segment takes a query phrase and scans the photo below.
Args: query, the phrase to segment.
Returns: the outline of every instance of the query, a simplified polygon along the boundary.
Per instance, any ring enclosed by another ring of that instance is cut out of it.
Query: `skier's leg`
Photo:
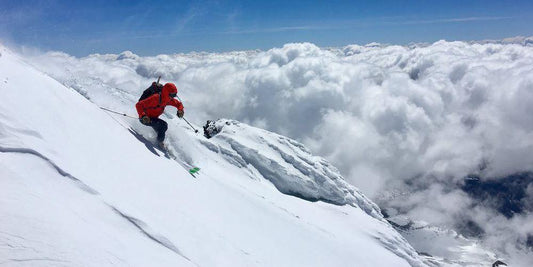
[[[154,118],[151,122],[151,125],[153,128],[157,133],[157,138],[158,142],[163,142],[163,141],[165,138],[165,134],[168,128],[168,124],[163,120],[158,118]]]

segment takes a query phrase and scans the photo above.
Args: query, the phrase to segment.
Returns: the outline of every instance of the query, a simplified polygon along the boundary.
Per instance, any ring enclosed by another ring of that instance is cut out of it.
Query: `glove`
[[[144,124],[149,124],[151,121],[149,117],[148,116],[144,116],[141,118],[141,122]]]
[[[184,111],[182,110],[178,110],[177,112],[177,116],[180,118],[182,118],[184,115]]]

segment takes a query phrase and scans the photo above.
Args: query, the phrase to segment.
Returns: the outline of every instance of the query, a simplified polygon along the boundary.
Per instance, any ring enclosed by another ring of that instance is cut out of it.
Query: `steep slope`
[[[252,177],[268,179],[282,192],[290,195],[294,195],[312,201],[323,201],[340,205],[347,204],[361,208],[376,219],[382,219],[379,208],[355,188],[346,182],[335,167],[322,158],[313,156],[303,145],[291,139],[267,131],[234,121],[221,119],[211,124],[217,129],[216,138],[199,141],[206,147],[216,153],[220,153],[227,162],[241,168],[247,168]]]
[[[420,266],[424,265],[410,245],[378,214],[376,207],[356,190],[345,183],[337,173],[320,176],[332,168],[323,160],[307,156],[303,159],[290,158],[302,151],[285,152],[299,145],[288,139],[278,139],[289,144],[272,146],[267,143],[249,143],[244,147],[244,140],[252,141],[275,136],[246,126],[242,136],[233,138],[227,133],[224,141],[207,141],[184,128],[181,122],[170,118],[169,144],[182,161],[202,166],[201,175],[195,180],[176,162],[160,156],[146,148],[151,145],[141,136],[151,139],[151,132],[139,125],[136,120],[126,121],[108,114],[79,94],[29,66],[5,48],[0,48],[0,90],[3,103],[0,107],[0,207],[3,218],[0,222],[0,263],[41,265],[90,266],[121,265],[151,266],[347,266],[355,264],[363,266]],[[241,157],[241,167],[226,160],[231,153],[221,151],[229,143]],[[278,155],[253,152],[250,147],[269,145]],[[260,164],[258,155],[270,159],[271,165]],[[278,167],[268,175],[261,167]],[[308,176],[294,173],[305,173],[301,160],[306,161]],[[284,183],[293,182],[292,187],[279,187]],[[121,105],[134,105],[123,98]],[[100,98],[112,103],[112,98]],[[294,194],[314,201],[307,201]]]

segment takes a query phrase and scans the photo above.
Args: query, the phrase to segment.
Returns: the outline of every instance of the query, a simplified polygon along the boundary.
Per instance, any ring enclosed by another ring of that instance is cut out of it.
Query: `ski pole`
[[[196,133],[198,133],[198,130],[193,127],[183,116],[182,119],[184,119],[187,123],[195,132]],[[176,96],[180,102],[183,102],[177,94]]]
[[[198,133],[198,130],[193,127],[183,116],[182,119],[184,119],[189,126],[196,132],[194,133]]]
[[[138,118],[134,117],[128,115],[124,113],[122,113],[108,109],[104,107],[100,107],[101,109],[117,114],[127,117],[136,119]]]

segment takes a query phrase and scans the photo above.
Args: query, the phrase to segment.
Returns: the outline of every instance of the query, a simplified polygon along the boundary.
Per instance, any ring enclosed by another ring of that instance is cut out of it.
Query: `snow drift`
[[[0,207],[3,218],[0,222],[0,263],[64,266],[97,266],[116,265],[157,266],[344,266],[355,264],[365,266],[425,266],[416,252],[381,216],[376,206],[346,182],[328,162],[312,155],[301,145],[290,139],[235,122],[218,136],[207,141],[188,129],[180,120],[167,115],[169,126],[168,143],[183,163],[201,165],[199,179],[192,178],[181,165],[150,150],[151,133],[136,121],[110,115],[88,100],[94,92],[99,104],[133,108],[132,94],[111,88],[115,95],[88,91],[84,96],[31,67],[5,48],[0,48],[0,90],[3,103],[0,107]]]

